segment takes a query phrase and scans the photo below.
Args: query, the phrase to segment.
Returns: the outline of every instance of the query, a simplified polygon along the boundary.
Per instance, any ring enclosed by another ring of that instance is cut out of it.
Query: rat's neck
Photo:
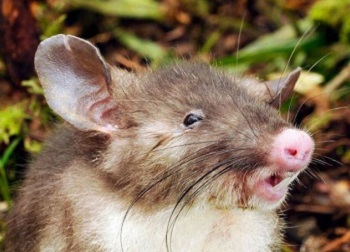
[[[122,231],[122,236],[120,236],[120,224],[125,215],[125,211],[117,211],[111,212],[102,219],[109,220],[101,230],[108,230],[108,235],[99,235],[107,240],[101,240],[100,243],[106,245],[120,248],[120,237],[122,237],[124,251],[141,251],[164,252],[168,251],[177,252],[188,251],[195,252],[238,251],[247,252],[276,251],[281,242],[280,231],[280,222],[277,215],[273,212],[267,212],[256,210],[249,210],[237,209],[229,210],[199,209],[194,206],[189,209],[185,209],[177,218],[174,223],[175,216],[169,223],[169,217],[172,212],[172,208],[150,215],[132,211],[130,213],[125,220]],[[171,248],[167,251],[167,246]],[[103,224],[99,221],[99,225]]]
[[[164,245],[165,237],[167,232],[165,228],[169,225],[168,236],[168,243],[171,243],[171,251],[191,251],[195,252],[206,251],[274,251],[280,242],[280,221],[276,213],[269,211],[265,211],[245,209],[220,210],[216,209],[211,209],[192,206],[191,209],[185,210],[175,219],[176,213],[169,224],[169,219],[172,209],[161,212],[158,214],[144,219],[145,223],[140,228],[141,233],[146,232],[142,235],[148,236],[144,241],[146,244],[154,236],[159,237],[159,243]],[[125,246],[129,241],[132,245],[136,242],[135,237],[129,237],[125,232]],[[149,233],[149,230],[154,230],[154,232]],[[134,224],[130,223],[130,229]],[[143,232],[144,227],[148,227]],[[136,238],[141,239],[140,235]],[[150,247],[155,246],[150,244]]]
[[[77,239],[82,241],[86,248],[98,246],[103,251],[121,251],[121,239],[124,251],[134,252],[138,251],[167,252],[166,237],[172,252],[189,251],[193,252],[240,251],[256,252],[261,251],[275,251],[280,242],[280,221],[277,214],[273,211],[264,211],[256,209],[215,209],[194,203],[185,208],[177,218],[177,211],[169,222],[174,206],[152,212],[143,212],[139,207],[132,208],[125,219],[125,214],[129,205],[122,201],[112,191],[103,191],[103,187],[93,182],[96,178],[85,176],[85,183],[80,184],[84,193],[70,193],[68,197],[72,205],[72,214],[82,218],[76,219],[72,228],[76,234],[82,234]],[[69,173],[63,180],[65,190],[70,190],[70,184],[73,180],[81,182],[81,175]]]

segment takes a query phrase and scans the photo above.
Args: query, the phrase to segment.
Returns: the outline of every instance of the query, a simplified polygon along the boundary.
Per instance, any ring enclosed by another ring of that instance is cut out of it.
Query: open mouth
[[[274,174],[273,174],[259,181],[256,185],[256,191],[258,195],[259,196],[269,201],[274,201],[272,202],[278,201],[285,197],[286,194],[288,190],[288,187],[292,181],[294,181],[299,174],[299,172],[284,172],[286,173]]]
[[[274,174],[269,177],[264,180],[269,184],[270,184],[274,187],[280,183],[283,179],[283,177],[282,176],[277,174]]]
[[[299,172],[288,172],[283,175],[284,176],[279,175],[275,175],[275,174],[271,176],[267,179],[270,184],[272,185],[274,190],[277,191],[282,189],[283,188],[287,188],[290,184],[293,180],[294,181],[299,174]]]

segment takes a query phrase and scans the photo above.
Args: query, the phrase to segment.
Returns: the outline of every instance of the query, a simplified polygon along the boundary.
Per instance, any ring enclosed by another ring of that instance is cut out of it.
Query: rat
[[[150,251],[154,252],[169,251],[277,251],[283,240],[283,223],[277,210],[285,202],[290,185],[311,162],[315,143],[307,132],[295,127],[281,117],[278,106],[289,97],[300,74],[300,67],[277,80],[261,81],[251,77],[238,77],[201,62],[175,62],[171,65],[139,73],[128,72],[109,65],[102,57],[98,49],[88,41],[69,35],[56,35],[41,42],[35,56],[35,67],[47,101],[52,110],[64,120],[46,141],[43,150],[31,163],[8,220],[8,230],[5,242],[5,251]]]

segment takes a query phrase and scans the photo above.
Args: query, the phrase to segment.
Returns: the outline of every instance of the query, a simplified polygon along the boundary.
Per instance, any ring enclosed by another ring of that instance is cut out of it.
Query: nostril
[[[305,159],[309,156],[310,152],[311,151],[306,151],[303,156],[303,159]]]
[[[286,148],[285,151],[285,152],[287,155],[295,157],[298,153],[299,152],[295,149],[290,148]]]

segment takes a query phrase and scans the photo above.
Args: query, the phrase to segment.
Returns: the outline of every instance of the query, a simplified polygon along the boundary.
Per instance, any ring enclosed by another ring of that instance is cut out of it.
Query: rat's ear
[[[40,81],[43,87],[46,99],[50,107],[59,115],[77,128],[84,130],[95,130],[108,133],[116,130],[117,126],[113,120],[116,114],[117,104],[113,99],[110,87],[111,81],[110,68],[102,58],[97,48],[89,42],[73,36],[67,35],[57,35],[44,40],[38,47],[35,57],[35,66]]]
[[[301,68],[299,67],[293,71],[286,76],[285,76],[281,78],[270,81],[264,83],[266,87],[266,92],[265,99],[266,97],[266,102],[272,106],[277,108],[290,96],[299,77],[301,72]]]

